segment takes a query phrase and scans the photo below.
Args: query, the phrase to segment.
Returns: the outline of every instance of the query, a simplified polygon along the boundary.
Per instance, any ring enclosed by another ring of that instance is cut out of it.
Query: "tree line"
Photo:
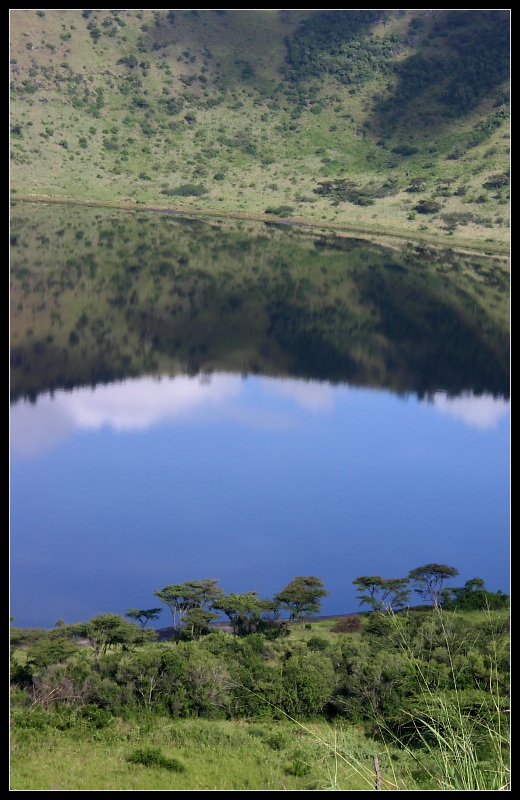
[[[218,579],[191,580],[183,583],[168,585],[154,591],[154,595],[169,609],[172,619],[172,638],[197,639],[211,632],[211,624],[225,616],[234,636],[245,636],[258,633],[274,638],[286,635],[288,623],[295,622],[303,627],[310,618],[319,615],[323,598],[329,595],[321,579],[315,576],[297,576],[271,598],[261,598],[256,590],[240,593],[226,593],[218,585]],[[446,581],[459,575],[457,568],[444,564],[430,563],[411,570],[406,578],[384,578],[378,575],[357,577],[352,583],[358,588],[358,601],[374,612],[399,612],[409,607],[411,593],[416,592],[424,602],[436,609],[455,610],[497,610],[509,607],[509,596],[501,591],[493,592],[487,591],[483,578],[472,578],[462,587],[445,587]],[[102,613],[85,622],[66,624],[60,618],[54,626],[74,637],[87,638],[97,657],[116,645],[135,646],[157,638],[157,632],[146,625],[161,618],[162,607],[142,608],[128,608],[124,616],[113,613]],[[20,632],[15,638],[34,640],[38,635]]]
[[[104,727],[113,723],[115,718],[132,719],[144,711],[176,718],[234,719],[335,718],[364,726],[375,736],[377,719],[399,736],[418,741],[425,729],[415,730],[407,708],[426,715],[432,702],[456,702],[459,713],[472,720],[478,714],[494,725],[496,716],[506,725],[509,688],[509,640],[507,610],[446,616],[441,609],[428,606],[401,614],[376,611],[344,618],[358,624],[344,630],[337,622],[328,633],[314,622],[290,627],[287,623],[269,624],[262,630],[237,637],[216,629],[194,639],[190,631],[176,639],[156,642],[157,632],[113,614],[102,614],[81,625],[62,625],[50,630],[12,629],[11,649],[12,724],[17,731],[32,728]],[[428,679],[427,703],[421,681]],[[490,674],[493,678],[491,697]]]
[[[315,576],[297,576],[291,580],[283,590],[275,594],[272,599],[259,597],[258,592],[226,593],[219,587],[217,579],[192,580],[178,584],[171,584],[153,592],[171,613],[174,634],[194,639],[210,632],[212,623],[225,615],[234,635],[244,636],[276,629],[283,631],[288,621],[304,625],[306,620],[319,614],[323,598],[329,595],[321,579]],[[436,608],[466,610],[478,610],[507,608],[510,597],[501,591],[493,592],[487,591],[483,578],[472,578],[462,588],[445,587],[445,582],[459,575],[457,568],[444,564],[430,563],[411,570],[406,578],[384,578],[378,575],[357,577],[352,583],[358,588],[358,601],[373,611],[400,611],[409,606],[412,593],[416,592],[424,602]],[[143,630],[149,622],[159,619],[163,607],[144,609],[129,608],[124,615]],[[282,616],[285,611],[288,615],[288,620]]]

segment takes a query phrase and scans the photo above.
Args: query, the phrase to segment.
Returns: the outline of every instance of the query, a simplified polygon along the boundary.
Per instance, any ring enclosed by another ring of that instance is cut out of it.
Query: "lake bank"
[[[367,225],[348,225],[330,222],[318,222],[300,217],[279,217],[274,215],[227,211],[207,208],[140,203],[130,200],[101,201],[68,197],[26,194],[22,195],[15,194],[11,198],[11,202],[42,203],[119,209],[129,211],[139,211],[176,214],[186,216],[259,221],[269,224],[298,226],[323,230],[344,235],[362,235],[372,241],[382,242],[415,242],[435,247],[447,248],[462,253],[494,256],[509,259],[511,247],[494,242],[485,243],[457,236],[443,236],[428,234],[412,233],[398,229],[383,228]]]

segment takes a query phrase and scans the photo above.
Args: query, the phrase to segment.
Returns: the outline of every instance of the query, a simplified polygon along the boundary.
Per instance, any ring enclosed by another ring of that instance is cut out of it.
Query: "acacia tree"
[[[321,598],[328,596],[329,592],[325,590],[323,583],[318,577],[312,576],[298,576],[293,579],[283,590],[274,596],[274,600],[283,608],[289,609],[290,615],[290,619],[299,619],[302,625],[305,618],[318,613],[321,607]]]
[[[223,593],[217,585],[218,579],[205,579],[202,581],[189,581],[183,584],[169,585],[160,590],[155,590],[154,593],[169,608],[172,615],[173,627],[177,629],[181,625],[186,614],[189,610],[197,608],[206,608]]]
[[[390,611],[394,608],[398,609],[407,605],[410,593],[408,578],[385,579],[379,576],[360,576],[353,581],[354,585],[358,586],[358,598],[361,604],[366,604],[371,606],[374,611],[385,609]]]
[[[218,618],[218,614],[212,612],[200,607],[195,607],[188,609],[184,617],[184,632],[189,631],[189,635],[191,639],[196,639],[202,635],[209,632],[209,626],[211,621]]]
[[[126,617],[139,623],[142,628],[144,628],[148,621],[158,619],[162,610],[161,608],[145,609],[137,609],[129,608],[125,615]]]
[[[77,632],[85,636],[93,647],[96,658],[107,652],[108,648],[120,645],[126,648],[134,647],[147,641],[152,641],[156,635],[156,631],[142,631],[119,615],[114,613],[104,613],[91,618],[88,622],[75,627]]]
[[[454,567],[442,564],[430,563],[414,569],[409,572],[409,579],[414,583],[413,587],[417,594],[425,600],[431,600],[435,609],[441,605],[443,596],[443,585],[445,581],[459,575],[459,571]]]
[[[259,598],[257,592],[253,591],[248,593],[238,594],[233,593],[227,594],[222,594],[217,600],[212,603],[213,608],[221,611],[229,618],[234,635],[247,635],[256,631],[260,626],[262,619],[262,614],[274,610],[274,606],[273,601]]]

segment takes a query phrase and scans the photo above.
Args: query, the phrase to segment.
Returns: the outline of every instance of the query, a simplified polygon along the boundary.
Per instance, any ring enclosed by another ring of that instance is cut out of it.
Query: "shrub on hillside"
[[[422,200],[415,207],[414,205],[414,210],[421,214],[427,214],[434,213],[440,210],[441,206],[438,202],[434,201]]]
[[[190,184],[184,184],[180,186],[172,189],[163,189],[162,194],[169,196],[200,196],[207,194],[208,190],[202,185]]]
[[[277,207],[269,207],[265,209],[265,213],[275,215],[282,217],[286,217],[290,215],[294,211],[294,207],[287,205],[281,205]]]

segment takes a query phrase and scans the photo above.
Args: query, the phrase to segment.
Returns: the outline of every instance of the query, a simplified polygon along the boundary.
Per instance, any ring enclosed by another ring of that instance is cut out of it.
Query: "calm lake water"
[[[419,247],[378,245],[356,238],[257,223],[199,220],[154,213],[16,204],[11,210],[10,612],[17,626],[52,627],[58,619],[75,623],[99,613],[160,606],[153,591],[174,583],[215,577],[225,592],[255,591],[269,599],[297,575],[318,575],[330,594],[322,603],[323,615],[360,611],[353,580],[360,576],[405,577],[411,569],[433,561],[456,567],[461,574],[448,585],[461,586],[475,576],[484,579],[487,590],[509,592],[510,542],[509,272],[501,261]],[[156,626],[172,624],[167,608]]]

